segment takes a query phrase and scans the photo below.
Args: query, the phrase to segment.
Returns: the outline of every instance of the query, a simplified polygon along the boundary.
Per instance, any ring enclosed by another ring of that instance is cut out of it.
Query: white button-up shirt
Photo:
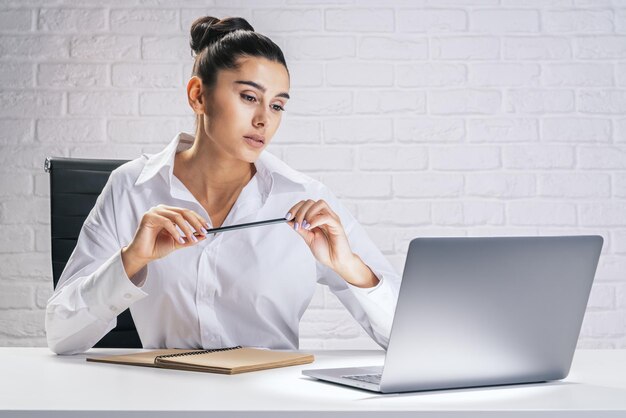
[[[240,345],[297,350],[299,342],[299,321],[314,295],[316,283],[326,284],[370,336],[383,348],[387,347],[400,281],[399,276],[356,220],[330,190],[321,183],[293,169],[267,151],[263,151],[255,162],[256,173],[243,189],[222,226],[282,217],[298,201],[308,199],[324,199],[339,216],[353,251],[370,267],[380,281],[374,288],[358,288],[348,283],[332,270],[317,261],[300,235],[287,224],[275,224],[211,234],[196,245],[175,251],[163,258],[151,262],[132,278],[128,277],[121,261],[121,248],[130,243],[144,213],[154,206],[162,204],[193,209],[211,223],[210,216],[186,187],[173,173],[175,154],[192,146],[195,137],[181,132],[163,151],[150,156],[144,155],[114,170],[82,228],[76,246],[47,305],[46,326],[48,345],[56,353],[68,354],[85,352],[116,326],[116,316],[129,307],[144,348],[210,348]]]

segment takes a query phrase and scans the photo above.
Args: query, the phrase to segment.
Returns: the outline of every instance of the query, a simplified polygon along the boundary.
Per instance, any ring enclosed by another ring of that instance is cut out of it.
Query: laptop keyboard
[[[379,374],[374,374],[352,375],[344,375],[340,377],[345,378],[346,378],[369,383],[377,385],[380,385],[381,377],[382,377],[382,373],[377,373]]]

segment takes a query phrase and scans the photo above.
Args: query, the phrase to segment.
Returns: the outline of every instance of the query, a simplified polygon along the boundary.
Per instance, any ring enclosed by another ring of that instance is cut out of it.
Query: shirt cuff
[[[370,320],[370,322],[378,332],[386,336],[390,334],[392,322],[397,302],[390,281],[386,280],[385,275],[373,271],[380,282],[376,286],[369,288],[361,288],[346,282],[346,284],[358,301]]]
[[[106,321],[116,317],[125,310],[133,303],[149,295],[132,282],[127,275],[122,262],[120,249],[109,259],[92,274],[90,278],[81,285],[81,292],[84,299],[89,310],[93,315]],[[132,279],[139,279],[142,285],[145,281],[146,267],[140,271]]]

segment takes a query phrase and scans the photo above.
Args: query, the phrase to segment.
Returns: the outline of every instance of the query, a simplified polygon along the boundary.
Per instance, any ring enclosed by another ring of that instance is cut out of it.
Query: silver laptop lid
[[[603,242],[602,236],[557,236],[553,237],[490,237],[416,238],[410,242],[381,383],[381,390],[387,392],[454,387],[542,381],[564,378],[568,374],[581,326]]]

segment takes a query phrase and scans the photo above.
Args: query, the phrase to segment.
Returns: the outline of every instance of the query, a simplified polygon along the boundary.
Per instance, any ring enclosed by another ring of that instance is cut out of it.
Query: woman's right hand
[[[131,243],[122,249],[122,262],[129,278],[133,276],[147,264],[151,261],[164,257],[175,250],[188,247],[206,239],[207,221],[194,211],[189,209],[163,205],[159,205],[152,208],[144,214]],[[194,238],[192,227],[200,234]],[[176,225],[182,230],[185,236],[184,238],[178,231]]]

